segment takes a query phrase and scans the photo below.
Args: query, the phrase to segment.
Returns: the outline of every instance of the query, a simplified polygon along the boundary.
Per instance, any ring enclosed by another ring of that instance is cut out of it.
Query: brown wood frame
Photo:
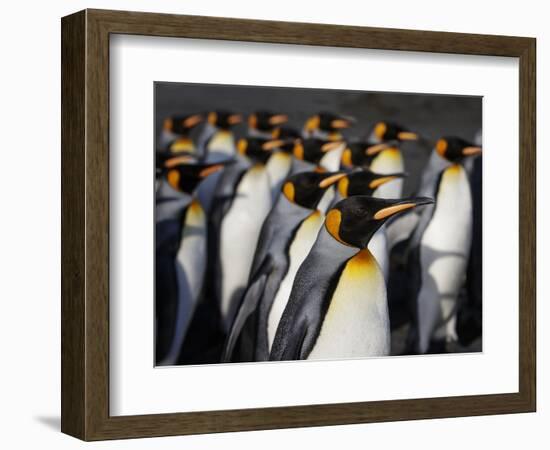
[[[62,431],[85,440],[92,440],[299,427],[536,411],[536,338],[535,334],[536,266],[536,244],[535,76],[536,40],[532,38],[281,22],[99,10],[87,10],[62,18],[62,375]],[[180,413],[133,416],[109,416],[109,60],[109,34],[127,34],[360,48],[515,57],[519,58],[520,175],[519,234],[520,243],[519,274],[519,393],[282,407],[223,411]]]

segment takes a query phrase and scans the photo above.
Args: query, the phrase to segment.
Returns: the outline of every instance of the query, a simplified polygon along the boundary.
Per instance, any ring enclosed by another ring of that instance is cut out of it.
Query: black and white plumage
[[[314,359],[357,357],[388,355],[390,350],[389,319],[384,278],[374,258],[367,247],[371,238],[378,228],[391,216],[407,209],[431,202],[430,199],[385,200],[366,196],[356,196],[340,201],[327,214],[325,225],[321,230],[313,247],[298,271],[288,303],[280,322],[271,351],[270,360]]]
[[[423,211],[410,242],[408,265],[410,273],[410,297],[414,319],[414,326],[411,333],[411,344],[415,353],[428,353],[433,342],[452,342],[457,340],[456,331],[456,319],[458,295],[464,283],[472,239],[472,199],[470,183],[466,171],[461,163],[465,158],[481,153],[481,148],[459,138],[447,137],[439,140],[436,145],[436,151],[439,156],[446,159],[450,164],[442,170],[432,188],[436,204]]]

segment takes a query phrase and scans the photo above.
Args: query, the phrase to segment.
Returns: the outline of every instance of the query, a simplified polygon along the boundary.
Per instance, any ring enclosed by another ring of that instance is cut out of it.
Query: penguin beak
[[[224,165],[222,164],[217,164],[210,166],[203,169],[199,172],[199,177],[201,178],[205,178],[212,174],[217,172],[223,169]]]
[[[379,177],[373,180],[369,183],[369,188],[371,189],[375,189],[380,186],[393,180],[401,178],[404,178],[408,175],[404,173],[401,173],[397,174],[393,174]]]
[[[481,153],[482,153],[482,148],[478,146],[467,146],[469,147],[465,147],[462,149],[462,153],[464,156],[468,156],[477,155]]]
[[[379,143],[381,144],[376,144],[368,147],[365,152],[367,156],[372,156],[377,154],[381,152],[381,151],[391,147],[391,144],[387,143]]]
[[[419,139],[419,137],[417,133],[406,131],[402,131],[397,134],[398,139],[402,141],[415,141]]]
[[[325,153],[336,149],[340,147],[343,143],[344,142],[340,140],[338,141],[328,142],[322,145],[321,150],[321,152]]]
[[[249,127],[255,129],[257,126],[257,118],[256,114],[251,114],[248,119],[248,123]]]
[[[331,121],[331,127],[334,129],[343,129],[350,128],[351,126],[351,121],[347,119],[335,119]]]
[[[238,114],[232,114],[228,117],[227,122],[230,125],[234,125],[238,124],[242,122],[242,115]]]
[[[186,155],[184,156],[180,156],[172,158],[166,160],[164,166],[169,169],[177,166],[183,164],[188,164],[194,162],[195,162],[195,158]]]
[[[287,122],[288,120],[288,116],[284,114],[276,114],[278,115],[271,116],[269,120],[269,124],[273,126],[275,126],[283,124]]]
[[[403,211],[423,205],[432,204],[434,203],[433,199],[425,197],[417,197],[419,198],[404,199],[397,203],[393,205],[385,207],[377,211],[374,215],[374,220],[381,220],[386,219],[394,215]]]
[[[319,187],[323,189],[327,188],[346,176],[346,173],[336,173],[336,174],[329,176],[325,178],[319,183]]]
[[[271,151],[284,145],[285,145],[286,141],[279,139],[275,139],[277,140],[272,140],[268,141],[263,144],[262,145],[262,150],[269,151]]]
[[[183,120],[182,125],[186,128],[191,128],[195,126],[203,121],[203,117],[199,114],[195,114],[195,115],[190,116]]]

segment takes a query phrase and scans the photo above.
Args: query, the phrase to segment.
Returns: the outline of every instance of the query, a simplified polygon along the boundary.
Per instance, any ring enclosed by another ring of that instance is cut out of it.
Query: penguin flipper
[[[268,256],[258,271],[256,276],[245,292],[243,299],[234,321],[225,346],[222,362],[247,362],[254,361],[256,346],[258,320],[255,313],[257,312],[260,301],[263,295],[268,277],[271,272],[273,263],[272,259]]]

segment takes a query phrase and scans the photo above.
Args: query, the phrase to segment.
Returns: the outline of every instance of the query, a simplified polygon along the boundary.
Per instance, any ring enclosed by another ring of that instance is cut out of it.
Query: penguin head
[[[286,153],[294,154],[296,149],[296,154],[301,154],[300,150],[302,143],[302,137],[300,133],[295,129],[291,127],[285,126],[275,129],[272,133],[275,139],[281,140],[283,143],[278,149]]]
[[[278,134],[277,138],[281,139],[290,140],[301,139],[302,137],[301,133],[299,131],[292,127],[288,126],[281,126],[278,130]]]
[[[378,143],[392,140],[403,141],[414,141],[419,140],[419,134],[412,132],[398,124],[392,122],[382,121],[374,125],[368,139]]]
[[[329,234],[336,240],[345,245],[362,249],[366,248],[374,233],[391,217],[401,212],[419,206],[433,203],[433,199],[423,197],[400,199],[384,199],[362,195],[347,198],[337,203],[326,215],[325,226]]]
[[[175,116],[166,118],[163,123],[163,129],[166,131],[183,136],[187,136],[193,128],[199,124],[204,121],[204,115],[200,114],[190,114],[192,115],[180,116]]]
[[[271,155],[272,151],[280,148],[285,145],[286,141],[275,139],[270,139],[251,137],[241,138],[237,144],[237,149],[240,154],[247,157],[254,162],[265,164]]]
[[[284,123],[288,122],[288,116],[285,114],[274,113],[269,111],[257,111],[257,112],[250,114],[248,118],[248,124],[251,129],[262,131],[273,131],[278,128]]]
[[[443,137],[437,141],[435,148],[436,152],[442,157],[453,163],[459,163],[466,157],[480,154],[482,150],[481,146],[476,146],[458,137]]]
[[[399,143],[396,139],[391,141],[379,143],[371,141],[358,141],[350,143],[347,145],[342,154],[341,160],[341,164],[346,167],[368,167],[376,155],[382,151],[391,148],[398,148]]]
[[[352,117],[335,114],[328,112],[321,112],[307,119],[304,128],[305,132],[310,134],[316,131],[331,132],[336,132],[345,129],[350,128],[353,124],[355,120]]]
[[[208,112],[208,123],[216,127],[224,130],[228,130],[234,126],[242,122],[242,115],[240,114],[222,110]]]
[[[316,208],[326,189],[334,184],[339,180],[345,176],[345,172],[331,172],[310,171],[298,173],[287,178],[282,187],[283,194],[289,201],[305,208],[312,209]]]
[[[201,181],[210,175],[219,171],[232,162],[232,160],[228,160],[214,163],[206,163],[198,162],[194,157],[187,155],[176,157],[167,160],[164,164],[164,174],[166,179],[170,186],[176,190],[190,194],[195,190]]]
[[[298,159],[310,162],[314,164],[318,164],[325,154],[340,147],[343,143],[343,141],[333,141],[314,138],[310,138],[296,141],[293,150],[293,155]]]
[[[345,198],[360,195],[370,195],[380,186],[396,179],[403,178],[407,175],[405,173],[383,174],[379,174],[366,169],[357,169],[348,173],[338,181],[338,192]]]

